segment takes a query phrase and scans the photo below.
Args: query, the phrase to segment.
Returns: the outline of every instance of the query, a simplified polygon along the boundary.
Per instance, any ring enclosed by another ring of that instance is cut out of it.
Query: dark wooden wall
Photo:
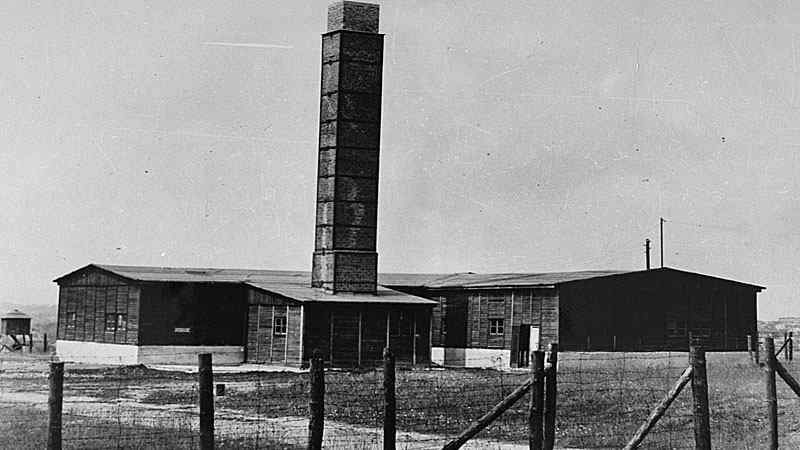
[[[0,319],[0,336],[5,335],[27,335],[31,334],[31,318],[9,318],[7,319]]]
[[[57,339],[106,343],[127,344],[137,344],[139,337],[139,320],[140,290],[138,286],[130,284],[120,278],[106,274],[98,270],[91,270],[78,273],[71,277],[60,281],[57,333]],[[106,331],[106,314],[118,314],[126,314],[126,323],[125,330]],[[74,315],[74,320],[69,319]]]
[[[248,308],[246,361],[254,363],[277,364],[300,367],[303,361],[301,357],[303,308],[299,302],[294,301],[262,291],[252,289],[248,290]],[[274,324],[277,318],[286,318],[286,334],[275,334]]]
[[[657,351],[661,350],[684,351],[688,350],[689,334],[698,339],[711,351],[746,350],[746,334],[756,334],[756,292],[754,287],[709,277],[670,270],[654,270],[609,277],[571,282],[560,285],[561,322],[560,345],[565,350],[630,351]]]
[[[155,282],[142,284],[139,345],[197,345],[220,346],[243,346],[245,342],[245,331],[247,308],[247,287],[238,284],[216,283],[192,283]]]
[[[327,362],[336,367],[369,367],[381,364],[383,348],[388,344],[395,354],[398,364],[407,365],[411,364],[426,365],[430,363],[430,332],[431,308],[427,306],[401,305],[391,306],[380,304],[363,304],[347,305],[332,303],[325,304],[305,304],[305,310],[304,361],[308,360],[315,349],[319,350]]]

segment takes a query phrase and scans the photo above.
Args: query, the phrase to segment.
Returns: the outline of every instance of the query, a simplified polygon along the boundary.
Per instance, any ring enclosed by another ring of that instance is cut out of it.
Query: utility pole
[[[661,268],[665,267],[664,266],[664,239],[663,228],[665,220],[663,217],[660,217],[660,252]]]
[[[645,241],[645,245],[646,263],[646,269],[650,271],[650,246],[651,242],[649,238],[648,237]]]

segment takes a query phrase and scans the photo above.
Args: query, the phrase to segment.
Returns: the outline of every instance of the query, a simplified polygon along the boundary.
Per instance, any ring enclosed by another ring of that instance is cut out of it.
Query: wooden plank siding
[[[139,332],[140,290],[138,286],[128,283],[121,278],[103,273],[99,270],[82,272],[60,282],[57,330],[57,339],[94,342],[138,345]],[[124,314],[125,320],[123,326],[106,329],[106,314]]]
[[[188,283],[166,282],[141,282],[142,290],[140,305],[140,330],[139,341],[140,345],[206,346],[244,346],[245,340],[247,309],[247,290],[245,286],[233,283]]]
[[[430,363],[430,334],[431,308],[426,306],[356,304],[350,305],[317,303],[304,305],[305,331],[303,350],[304,366],[315,350],[319,350],[328,365],[342,368],[373,367],[381,365],[383,348],[388,345],[394,353],[398,365],[426,365]]]
[[[248,289],[248,311],[246,349],[246,361],[251,363],[276,364],[297,367],[302,366],[302,330],[303,306],[298,302],[265,292],[253,289]],[[286,334],[276,334],[274,325],[277,318],[286,318]]]
[[[557,342],[559,326],[558,295],[554,288],[525,288],[516,288],[462,291],[455,290],[429,293],[427,297],[438,301],[433,310],[433,345],[454,348],[489,348],[513,350],[516,346],[513,331],[515,327],[532,326],[540,328],[540,343],[545,347],[551,342]],[[503,336],[492,336],[488,330],[491,319],[503,319],[504,331]],[[466,338],[458,339],[461,326]]]
[[[756,335],[756,287],[688,273],[654,271],[570,282],[559,286],[561,312],[560,323],[562,328],[560,346],[565,350],[614,351],[684,351],[688,349],[690,333],[710,351],[746,351],[746,334]]]

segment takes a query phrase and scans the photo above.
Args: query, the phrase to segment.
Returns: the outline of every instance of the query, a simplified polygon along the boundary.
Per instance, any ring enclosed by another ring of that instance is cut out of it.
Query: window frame
[[[127,331],[127,313],[118,313],[106,313],[105,317],[104,332],[122,332]]]
[[[274,318],[273,331],[273,335],[280,336],[286,336],[288,333],[288,318],[285,316],[275,316]]]
[[[77,312],[75,311],[67,311],[66,313],[65,322],[66,328],[71,329],[73,329],[77,327]]]
[[[489,318],[488,331],[490,337],[501,337],[505,335],[504,318]]]

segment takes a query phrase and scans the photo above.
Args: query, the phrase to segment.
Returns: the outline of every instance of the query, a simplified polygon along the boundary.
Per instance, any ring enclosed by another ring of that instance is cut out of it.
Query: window
[[[127,314],[109,313],[111,314],[106,314],[105,327],[105,331],[109,332],[124,331],[127,329]]]
[[[67,328],[76,328],[77,318],[76,312],[67,312],[66,315],[66,324]]]
[[[500,336],[504,335],[504,319],[489,319],[489,332],[490,336]]]
[[[274,335],[287,335],[287,317],[274,317]]]
[[[442,336],[447,334],[447,323],[446,318],[442,317],[441,320],[440,328]]]
[[[127,315],[125,314],[117,314],[116,321],[116,327],[117,331],[126,331],[127,327]]]

